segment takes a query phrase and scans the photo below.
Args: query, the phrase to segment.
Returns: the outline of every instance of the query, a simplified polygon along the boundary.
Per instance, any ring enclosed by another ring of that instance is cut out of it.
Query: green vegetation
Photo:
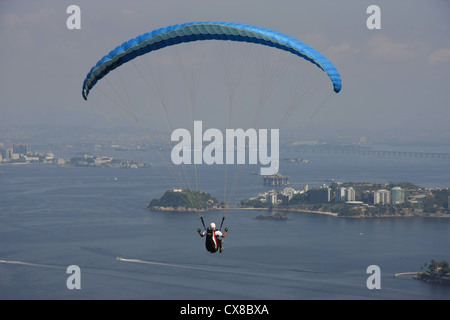
[[[424,280],[430,282],[442,284],[450,285],[450,268],[449,263],[445,260],[440,261],[442,262],[438,262],[431,260],[430,264],[425,263],[421,268],[427,270],[418,274],[414,279]]]
[[[187,189],[183,190],[179,189],[167,190],[162,197],[153,199],[147,206],[148,209],[159,211],[201,211],[212,210],[222,208],[226,205],[222,202],[221,204],[218,200],[207,193],[202,191],[194,191]]]
[[[425,212],[434,213],[445,210],[447,212],[449,212],[448,207],[448,198],[450,195],[450,193],[448,189],[441,189],[439,190],[434,190],[430,191],[428,195],[424,198],[423,203],[423,209]]]
[[[269,204],[261,202],[260,200],[254,199],[247,199],[249,200],[244,200],[240,201],[239,206],[242,208],[269,208]]]

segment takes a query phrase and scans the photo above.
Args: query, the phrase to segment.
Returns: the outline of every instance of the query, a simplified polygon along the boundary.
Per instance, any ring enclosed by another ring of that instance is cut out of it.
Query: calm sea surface
[[[292,299],[450,299],[450,288],[414,280],[411,276],[395,277],[395,273],[418,271],[423,264],[433,259],[450,261],[450,218],[347,219],[307,213],[289,213],[290,221],[257,220],[256,216],[270,213],[265,211],[234,209],[205,213],[205,221],[219,224],[224,214],[229,232],[224,243],[225,251],[221,254],[209,254],[196,230],[201,224],[198,213],[166,213],[147,211],[144,206],[154,197],[159,197],[169,188],[177,186],[173,175],[183,178],[184,186],[207,191],[220,200],[225,200],[232,204],[268,189],[262,185],[261,177],[252,174],[259,167],[233,166],[187,168],[186,177],[183,171],[168,172],[164,163],[155,156],[142,152],[138,154],[113,154],[119,158],[133,157],[154,163],[152,168],[129,169],[121,168],[63,168],[50,165],[0,166],[0,299]],[[313,161],[309,164],[281,164],[280,173],[290,175],[293,187],[318,186],[330,179],[359,182],[390,182],[409,181],[424,187],[450,187],[449,159],[389,157],[329,154],[303,155]],[[66,268],[75,264],[81,269],[81,290],[68,290]],[[369,275],[366,271],[369,265],[378,265],[381,271],[381,289],[369,290],[365,284]]]

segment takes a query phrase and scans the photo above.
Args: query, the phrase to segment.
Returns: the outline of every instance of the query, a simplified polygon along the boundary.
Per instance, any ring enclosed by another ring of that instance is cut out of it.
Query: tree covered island
[[[422,280],[432,283],[434,283],[450,285],[450,268],[449,264],[445,259],[439,262],[431,260],[430,264],[425,263],[421,268],[427,271],[418,273],[418,275],[414,277],[415,279]]]
[[[147,209],[155,211],[206,211],[220,209],[226,207],[225,203],[219,201],[206,192],[200,191],[194,191],[187,189],[180,189],[174,188],[174,189],[166,191],[162,197],[153,199],[147,206]]]

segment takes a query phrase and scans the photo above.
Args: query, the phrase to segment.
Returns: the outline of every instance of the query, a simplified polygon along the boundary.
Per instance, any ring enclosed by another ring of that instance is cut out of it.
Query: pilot
[[[224,249],[222,243],[223,245],[223,239],[226,235],[229,228],[225,228],[225,232],[223,233],[219,230],[215,230],[216,226],[214,222],[212,222],[209,228],[202,232],[201,231],[200,229],[196,229],[201,237],[207,236],[206,237],[206,239],[205,244],[206,248],[209,252],[213,253],[220,249],[220,253],[222,253]]]

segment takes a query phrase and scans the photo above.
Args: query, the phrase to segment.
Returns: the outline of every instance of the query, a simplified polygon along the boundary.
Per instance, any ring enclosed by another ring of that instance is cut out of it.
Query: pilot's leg
[[[220,253],[222,253],[224,249],[223,246],[223,239],[220,239],[218,242],[218,244],[220,248]]]

